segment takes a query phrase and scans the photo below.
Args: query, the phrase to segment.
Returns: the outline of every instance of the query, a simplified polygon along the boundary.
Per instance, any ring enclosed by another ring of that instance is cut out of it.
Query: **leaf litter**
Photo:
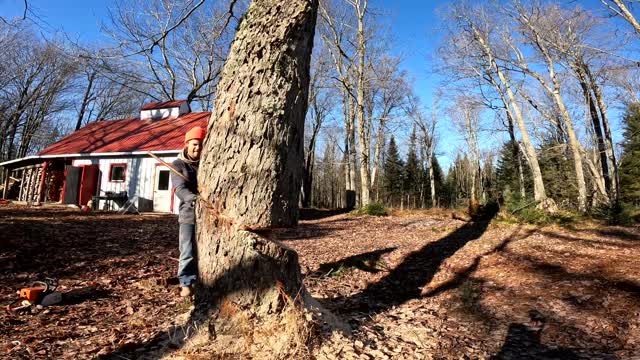
[[[298,251],[307,288],[322,304],[352,326],[352,334],[328,333],[312,353],[318,359],[626,359],[640,357],[640,244],[640,229],[582,224],[573,228],[522,226],[502,223],[474,224],[452,218],[446,211],[406,212],[388,217],[337,215],[317,211],[314,219],[303,220],[297,228],[274,231],[273,236]],[[33,208],[5,205],[0,208],[0,303],[5,304],[16,298],[16,290],[44,277],[57,277],[66,300],[63,304],[15,314],[3,312],[0,321],[0,357],[19,359],[44,358],[79,359],[101,357],[143,358],[154,350],[179,347],[172,340],[154,341],[186,317],[193,305],[177,297],[177,221],[174,215],[122,215],[80,212],[64,208]]]

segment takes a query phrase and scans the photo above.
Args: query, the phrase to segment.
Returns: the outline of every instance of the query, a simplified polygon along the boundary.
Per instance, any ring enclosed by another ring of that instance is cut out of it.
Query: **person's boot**
[[[192,295],[192,290],[190,286],[183,286],[182,288],[181,286],[180,296],[183,297],[188,297]]]

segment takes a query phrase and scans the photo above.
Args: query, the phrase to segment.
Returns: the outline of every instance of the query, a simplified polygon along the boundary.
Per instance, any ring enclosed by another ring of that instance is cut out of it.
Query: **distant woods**
[[[434,70],[444,81],[433,99],[416,99],[409,75],[402,71],[402,59],[391,56],[390,43],[401,40],[386,38],[385,25],[376,9],[371,12],[366,1],[336,1],[325,2],[321,8],[320,34],[322,39],[316,57],[334,66],[315,69],[326,73],[321,91],[332,94],[333,110],[325,113],[334,120],[326,124],[323,136],[307,137],[312,149],[316,149],[311,204],[322,207],[348,206],[349,192],[355,193],[356,207],[373,201],[396,207],[417,208],[436,206],[455,207],[491,201],[536,207],[548,211],[566,209],[584,212],[625,202],[637,203],[639,178],[632,176],[634,125],[639,89],[636,45],[639,40],[637,22],[626,1],[602,1],[601,7],[586,9],[574,3],[529,1],[491,2],[481,5],[469,2],[450,3],[439,9],[444,29],[433,64]],[[626,110],[624,138],[614,136]],[[444,170],[440,163],[448,155]]]
[[[588,9],[575,2],[512,1],[487,3],[455,2],[439,7],[438,42],[425,67],[439,83],[431,99],[419,98],[396,45],[405,41],[393,34],[392,15],[367,0],[327,0],[320,3],[312,61],[305,134],[301,200],[303,206],[334,208],[363,206],[373,202],[406,208],[466,206],[470,202],[484,203],[493,199],[528,204],[550,211],[562,208],[584,211],[621,202],[638,204],[636,129],[640,88],[637,45],[640,30],[630,1],[603,1]],[[34,154],[67,133],[99,119],[134,117],[144,102],[187,98],[193,110],[211,110],[220,73],[245,5],[237,1],[147,0],[140,2],[115,2],[103,24],[104,43],[73,43],[63,34],[41,34],[30,22],[20,19],[0,21],[0,103],[0,161]],[[425,23],[425,34],[433,30]]]

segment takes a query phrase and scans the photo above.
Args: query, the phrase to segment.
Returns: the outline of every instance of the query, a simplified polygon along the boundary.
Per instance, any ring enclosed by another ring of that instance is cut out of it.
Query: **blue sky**
[[[374,11],[381,14],[382,19],[388,26],[393,38],[393,51],[404,59],[403,65],[413,79],[417,95],[421,97],[426,105],[431,103],[431,95],[438,82],[437,77],[431,74],[430,54],[435,50],[437,38],[435,35],[437,18],[433,10],[446,1],[415,1],[371,0],[370,8]],[[37,23],[43,33],[65,32],[71,39],[81,42],[95,43],[99,44],[108,41],[100,31],[101,23],[107,21],[109,1],[92,0],[88,1],[56,0],[29,0],[29,6],[38,18]],[[24,9],[23,0],[0,0],[0,16],[7,18],[21,16]],[[398,141],[401,145],[406,140],[406,136],[401,135]]]
[[[387,25],[393,39],[392,44],[394,52],[403,58],[403,66],[414,81],[414,91],[421,98],[424,105],[430,108],[433,93],[441,81],[437,74],[432,73],[433,64],[431,56],[437,49],[439,37],[437,9],[449,2],[444,0],[370,0],[370,8],[379,14],[381,18]],[[65,32],[71,39],[84,43],[93,43],[98,46],[108,40],[100,32],[101,22],[107,21],[109,1],[91,0],[87,1],[57,0],[29,0],[29,6],[35,14],[29,14],[30,17],[38,16],[37,25],[43,33]],[[446,119],[441,118],[438,130],[440,139],[438,151],[440,162],[446,169],[461,145],[460,137]],[[7,18],[21,16],[24,9],[23,0],[0,0],[0,16]],[[578,3],[582,6],[604,12],[604,8],[599,0],[560,0],[574,5]],[[502,135],[487,133],[482,138],[487,145],[495,145]],[[405,149],[408,134],[405,130],[403,134],[399,132],[397,142]]]

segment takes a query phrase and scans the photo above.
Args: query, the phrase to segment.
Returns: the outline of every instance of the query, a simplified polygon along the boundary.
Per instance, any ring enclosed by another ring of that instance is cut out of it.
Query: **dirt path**
[[[384,218],[340,216],[321,217],[330,213],[317,212],[295,229],[279,232],[276,236],[299,252],[307,287],[322,303],[350,323],[355,331],[351,337],[336,335],[316,351],[320,359],[393,359],[536,358],[562,359],[583,358],[628,359],[640,356],[640,229],[587,226],[572,230],[550,227],[541,229],[496,223],[465,223],[434,212]],[[18,288],[44,276],[59,277],[62,291],[72,294],[66,304],[17,315],[4,313],[0,317],[0,358],[92,358],[96,356],[134,358],[153,348],[171,347],[173,341],[153,342],[189,310],[189,304],[177,299],[174,275],[177,255],[177,229],[175,216],[89,214],[63,209],[32,209],[0,206],[0,303],[7,304]]]

